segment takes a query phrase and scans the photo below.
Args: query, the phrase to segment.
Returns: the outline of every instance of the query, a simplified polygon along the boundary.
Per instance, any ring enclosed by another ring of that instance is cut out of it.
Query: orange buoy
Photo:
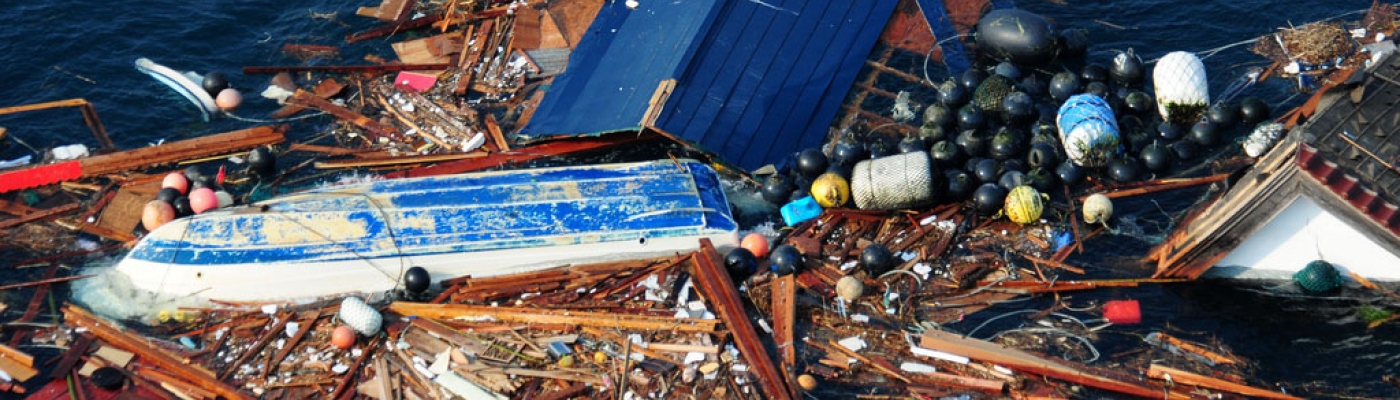
[[[211,189],[205,187],[192,190],[189,195],[190,207],[194,213],[199,214],[209,210],[219,207],[219,201],[215,192]]]
[[[230,111],[237,108],[241,103],[243,99],[241,93],[232,88],[225,88],[218,93],[214,103],[223,111]]]
[[[331,342],[334,347],[341,349],[348,349],[353,346],[356,340],[356,332],[348,326],[342,325],[334,329],[331,336]]]
[[[172,205],[166,202],[158,200],[152,200],[145,205],[142,214],[142,225],[148,231],[152,231],[175,218],[175,211]]]
[[[748,250],[757,258],[761,259],[767,256],[770,249],[768,238],[761,234],[757,233],[750,233],[743,238],[740,246]]]
[[[174,188],[182,194],[188,193],[189,185],[189,180],[185,175],[179,172],[171,172],[164,177],[161,187],[164,188]]]

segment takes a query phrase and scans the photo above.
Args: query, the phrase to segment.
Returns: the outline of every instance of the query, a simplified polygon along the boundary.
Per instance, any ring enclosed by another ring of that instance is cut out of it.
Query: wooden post
[[[792,400],[797,398],[792,386],[790,386],[768,356],[731,280],[721,263],[721,257],[709,239],[700,239],[701,248],[694,260],[692,274],[696,286],[731,332],[736,346],[744,357],[753,368],[755,378],[768,396],[775,399]]]

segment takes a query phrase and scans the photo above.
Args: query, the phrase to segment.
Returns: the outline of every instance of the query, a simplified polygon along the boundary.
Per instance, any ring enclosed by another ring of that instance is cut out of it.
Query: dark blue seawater
[[[133,60],[143,56],[178,70],[221,71],[244,93],[245,103],[236,114],[259,119],[277,105],[258,96],[271,76],[241,74],[243,65],[297,65],[303,61],[282,54],[283,44],[342,45],[338,58],[311,60],[318,64],[363,64],[366,53],[392,58],[386,39],[344,46],[345,34],[380,25],[376,21],[353,14],[356,7],[377,5],[378,1],[314,0],[310,1],[230,0],[192,1],[8,1],[0,7],[0,107],[82,97],[94,104],[115,144],[124,148],[248,127],[255,124],[227,117],[204,123],[194,105],[133,67]],[[1130,298],[1144,301],[1144,325],[1108,328],[1098,346],[1107,355],[1144,345],[1136,338],[1159,329],[1200,342],[1218,341],[1243,358],[1259,363],[1251,384],[1268,387],[1274,385],[1308,398],[1348,397],[1398,398],[1400,390],[1381,381],[1383,375],[1396,373],[1400,360],[1400,329],[1393,323],[1369,331],[1354,313],[1359,304],[1385,304],[1374,295],[1350,289],[1328,297],[1303,296],[1259,287],[1198,282],[1074,294],[1073,303]],[[1370,1],[1323,0],[1308,2],[1134,0],[1130,1],[1021,1],[1019,6],[1051,18],[1059,28],[1085,28],[1092,43],[1087,61],[1108,64],[1115,51],[1133,48],[1146,61],[1175,50],[1202,52],[1253,39],[1282,27],[1324,19],[1358,20]],[[1086,254],[1069,260],[1101,274],[1142,276],[1141,267],[1133,263],[1170,225],[1170,215],[1191,204],[1202,192],[1189,190],[1175,195],[1123,201],[1118,206],[1129,234],[1105,236],[1089,243]],[[40,148],[71,143],[96,145],[76,110],[61,109],[0,117],[0,125],[27,143]],[[1218,92],[1251,67],[1265,66],[1265,60],[1249,52],[1247,43],[1205,57],[1213,92]],[[1289,82],[1273,79],[1244,92],[1268,100],[1277,110],[1300,103]],[[320,118],[295,123],[290,134],[294,140],[324,132],[331,120]],[[0,150],[0,159],[14,158],[30,152],[21,145]],[[0,282],[20,280],[15,272],[0,269]],[[1015,310],[1003,306],[990,312]]]

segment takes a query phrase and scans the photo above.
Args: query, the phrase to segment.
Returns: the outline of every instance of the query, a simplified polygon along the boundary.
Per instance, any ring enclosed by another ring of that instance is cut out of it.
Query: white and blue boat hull
[[[509,171],[381,181],[313,190],[246,206],[223,209],[173,221],[146,235],[116,267],[138,289],[162,294],[228,301],[251,301],[321,297],[349,293],[382,292],[398,288],[404,271],[414,266],[427,268],[434,280],[467,275],[481,277],[546,269],[568,264],[658,256],[697,249],[700,238],[709,238],[722,248],[737,245],[737,228],[715,171],[697,161],[664,161]]]

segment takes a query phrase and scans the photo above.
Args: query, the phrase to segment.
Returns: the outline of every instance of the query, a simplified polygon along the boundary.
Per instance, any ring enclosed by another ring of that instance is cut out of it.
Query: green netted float
[[[1307,264],[1305,268],[1299,271],[1292,276],[1293,280],[1306,290],[1312,292],[1325,292],[1333,290],[1342,285],[1342,279],[1339,270],[1328,262],[1321,260],[1316,260]]]

